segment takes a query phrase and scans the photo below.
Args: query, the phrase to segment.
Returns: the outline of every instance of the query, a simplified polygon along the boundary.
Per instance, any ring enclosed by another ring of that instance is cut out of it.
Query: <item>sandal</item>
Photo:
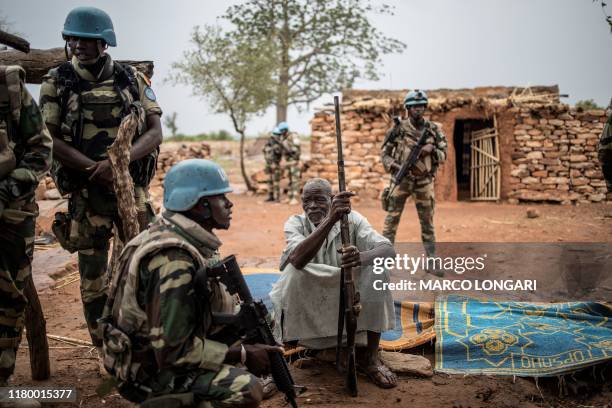
[[[364,366],[360,365],[358,367],[360,372],[364,373],[373,383],[379,387],[384,389],[388,389],[393,388],[397,386],[397,376],[386,366],[381,362],[377,365]]]

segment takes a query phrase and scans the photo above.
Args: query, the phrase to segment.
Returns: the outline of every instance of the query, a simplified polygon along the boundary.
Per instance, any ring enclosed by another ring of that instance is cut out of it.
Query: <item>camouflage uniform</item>
[[[107,54],[105,64],[97,78],[80,65],[76,57],[49,72],[43,79],[40,95],[40,104],[45,122],[57,126],[60,130],[60,138],[93,160],[100,161],[108,157],[107,150],[116,138],[121,119],[128,114],[130,106],[137,109],[139,120],[138,136],[146,131],[145,116],[153,114],[161,115],[161,111],[147,78],[130,67],[115,63]],[[84,307],[85,316],[93,343],[97,346],[101,346],[101,338],[97,328],[97,320],[101,315],[106,299],[106,272],[109,246],[113,225],[120,226],[115,194],[102,185],[87,181],[88,175],[64,167],[54,160],[52,172],[57,186],[62,194],[70,194],[69,211],[60,221],[64,232],[63,237],[58,237],[64,248],[72,252],[77,251],[81,284],[81,295]],[[130,163],[130,170],[135,186],[135,197],[140,219],[151,219],[153,214],[148,204],[147,186],[155,170],[157,150],[141,159]]]
[[[288,171],[289,177],[289,192],[288,197],[290,200],[299,198],[300,182],[300,143],[299,136],[294,133],[290,133],[283,141],[283,154]]]
[[[103,320],[105,366],[118,380],[120,393],[129,400],[137,402],[162,395],[192,392],[196,404],[207,400],[214,406],[238,406],[249,400],[250,394],[258,379],[245,370],[223,363],[228,347],[218,336],[221,328],[211,323],[211,312],[235,313],[238,305],[221,284],[208,282],[207,289],[196,283],[196,271],[219,261],[218,249],[221,244],[217,237],[181,214],[167,211],[156,222],[130,242],[123,251],[115,271]]]
[[[15,363],[15,354],[20,342],[27,300],[23,293],[25,282],[31,273],[31,263],[34,247],[35,218],[38,214],[38,207],[34,198],[34,193],[39,181],[50,168],[51,162],[52,139],[44,124],[38,107],[27,90],[23,81],[26,74],[20,66],[0,66],[0,383],[4,383],[13,372]]]
[[[612,112],[610,112],[601,136],[598,148],[598,155],[602,168],[602,170],[607,186],[608,195],[612,194]],[[611,105],[610,109],[612,109]]]
[[[280,163],[281,163],[283,152],[283,148],[280,141],[279,136],[271,135],[263,149],[264,157],[266,162],[265,171],[268,177],[268,195],[276,201],[280,201],[280,191],[281,169]]]
[[[389,199],[389,210],[384,222],[383,236],[394,242],[401,215],[408,197],[414,196],[415,205],[421,226],[421,238],[424,244],[431,244],[426,246],[427,253],[431,255],[434,251],[435,237],[433,221],[435,203],[433,182],[438,165],[445,160],[447,148],[446,138],[437,125],[429,121],[425,121],[424,128],[429,135],[425,143],[433,144],[435,148],[430,155],[422,155],[408,175],[398,185]],[[382,154],[382,161],[386,171],[391,173],[391,165],[395,163],[400,165],[408,158],[410,151],[416,144],[419,139],[420,135],[409,119],[401,121],[399,128],[390,129],[385,140],[390,139],[383,147]],[[394,137],[390,137],[391,132],[396,132]]]

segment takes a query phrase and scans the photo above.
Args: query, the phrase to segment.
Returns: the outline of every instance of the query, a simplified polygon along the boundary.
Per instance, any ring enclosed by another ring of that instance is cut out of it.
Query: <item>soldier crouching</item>
[[[105,368],[118,380],[120,394],[134,402],[141,402],[143,407],[196,407],[210,405],[218,407],[257,407],[263,398],[262,386],[257,377],[270,371],[269,352],[283,351],[279,347],[264,345],[232,345],[222,333],[224,328],[212,322],[212,313],[236,313],[237,302],[217,280],[209,280],[206,285],[195,285],[197,274],[219,261],[220,242],[212,229],[229,229],[233,204],[225,194],[231,192],[228,180],[222,168],[213,162],[201,159],[190,159],[177,164],[169,170],[164,181],[164,206],[166,210],[157,221],[127,244],[113,273],[113,280],[101,325],[104,339]],[[239,363],[246,368],[236,367]]]

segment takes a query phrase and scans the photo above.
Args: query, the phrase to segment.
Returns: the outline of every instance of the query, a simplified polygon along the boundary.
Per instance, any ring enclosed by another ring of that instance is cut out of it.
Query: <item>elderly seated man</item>
[[[357,366],[377,385],[383,388],[396,387],[397,377],[379,360],[378,351],[381,333],[394,327],[394,309],[390,291],[376,291],[373,287],[373,280],[389,281],[388,272],[378,275],[372,272],[372,264],[376,257],[396,256],[392,244],[372,228],[367,219],[355,211],[351,211],[350,198],[355,193],[345,192],[333,195],[330,182],[316,177],[305,184],[302,196],[302,206],[304,214],[291,216],[285,224],[284,231],[287,244],[281,258],[281,268],[283,274],[270,293],[283,341],[292,342],[317,350],[334,347],[337,340],[337,320],[339,304],[340,267],[356,267],[359,271],[355,278],[357,288],[361,296],[362,309],[358,318],[357,333]],[[344,214],[348,214],[351,246],[342,251],[340,220]]]

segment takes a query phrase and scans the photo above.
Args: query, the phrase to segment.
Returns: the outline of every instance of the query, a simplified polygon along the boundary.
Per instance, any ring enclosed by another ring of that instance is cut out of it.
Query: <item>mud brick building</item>
[[[540,86],[527,88],[497,87],[451,90],[444,89],[427,91],[430,102],[425,116],[440,125],[448,140],[448,158],[438,171],[436,182],[436,194],[439,200],[508,200],[512,202],[556,202],[566,204],[604,201],[606,188],[597,158],[597,144],[606,119],[604,110],[581,111],[560,102],[558,86],[544,87]],[[402,103],[407,91],[345,90],[342,96],[341,117],[348,188],[375,199],[388,183],[389,176],[385,173],[380,158],[380,149],[386,130],[392,126],[392,116],[405,115]],[[323,177],[337,182],[336,153],[333,106],[325,106],[317,110],[311,122],[311,157],[305,177]]]

